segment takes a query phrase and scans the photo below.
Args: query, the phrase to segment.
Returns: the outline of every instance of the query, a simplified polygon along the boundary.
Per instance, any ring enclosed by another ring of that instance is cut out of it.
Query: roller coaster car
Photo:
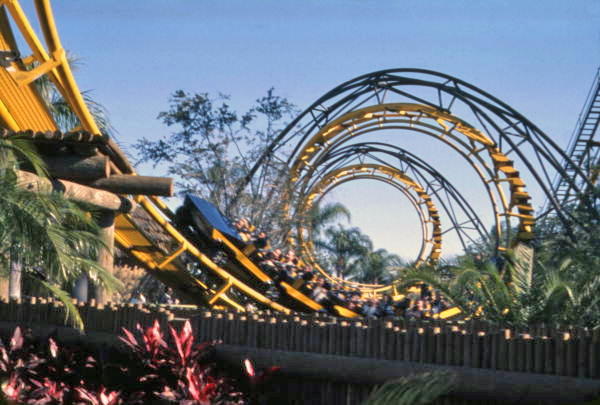
[[[237,231],[215,205],[199,197],[192,195],[186,195],[183,206],[176,211],[176,221],[178,228],[184,231],[187,238],[204,251],[216,262],[232,274],[244,282],[259,290],[265,290],[264,283],[270,280],[267,276],[261,277],[247,271],[246,266],[238,264],[236,260],[236,252],[246,248],[250,245],[243,241]]]
[[[256,251],[256,247],[242,240],[239,234],[228,219],[211,203],[197,196],[187,195],[183,205],[177,212],[177,223],[179,228],[185,230],[191,240],[206,249],[216,256],[219,252],[224,253],[227,258],[226,263],[220,263],[226,270],[263,293],[270,291],[279,293],[278,302],[297,311],[307,312],[328,310],[334,314],[348,317],[355,314],[339,305],[331,305],[330,308],[326,308],[312,299],[299,289],[294,280],[289,280],[284,277],[273,277],[267,274],[261,269],[248,257],[246,252]],[[277,283],[277,289],[273,288]]]
[[[177,223],[187,230],[193,229],[195,236],[204,242],[204,244],[209,243],[215,244],[211,236],[214,229],[218,230],[236,244],[241,247],[245,245],[239,234],[227,218],[220,212],[218,208],[211,203],[203,199],[193,195],[186,195],[184,205],[177,210]]]

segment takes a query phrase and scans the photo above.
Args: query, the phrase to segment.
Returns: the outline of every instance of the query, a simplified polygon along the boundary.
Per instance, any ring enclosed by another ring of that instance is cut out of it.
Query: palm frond
[[[72,301],[72,297],[65,291],[55,285],[42,280],[37,281],[50,292],[54,296],[60,300],[65,306],[65,316],[66,314],[65,323],[69,322],[75,327],[81,330],[84,330],[84,324],[82,319],[77,308]]]
[[[390,404],[399,405],[426,405],[441,397],[450,393],[454,385],[454,378],[450,373],[437,372],[435,373],[425,373],[387,382],[372,392],[367,400],[361,405],[386,405]]]

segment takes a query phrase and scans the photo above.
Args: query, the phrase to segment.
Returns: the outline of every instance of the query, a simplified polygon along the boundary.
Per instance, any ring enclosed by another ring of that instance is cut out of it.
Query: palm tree
[[[350,270],[352,269],[356,260],[368,254],[372,249],[372,243],[369,237],[361,232],[359,228],[345,228],[338,224],[338,227],[329,227],[324,232],[325,240],[316,241],[315,244],[320,249],[324,250],[333,273],[342,278],[350,274]]]
[[[370,251],[366,254],[354,262],[350,272],[353,277],[353,280],[365,283],[382,283],[387,284],[391,282],[396,278],[398,270],[403,264],[402,260],[398,255],[389,253],[386,249],[379,249],[374,251]]]
[[[329,203],[322,206],[319,203],[312,206],[308,213],[308,220],[314,237],[318,238],[326,226],[338,221],[343,218],[350,222],[351,216],[350,212],[342,203]]]
[[[56,88],[49,79],[48,76],[44,75],[35,81],[36,88],[60,131],[66,132],[74,130],[80,127],[81,123],[77,115],[63,96]],[[82,91],[81,93],[84,101],[89,111],[101,132],[114,138],[115,130],[110,121],[108,113],[105,107],[92,98],[90,91]],[[86,301],[89,281],[87,274],[83,274],[74,285],[73,292],[76,297],[81,300]],[[79,58],[73,54],[67,51],[67,61],[74,71],[81,65]]]
[[[54,120],[61,131],[65,132],[73,130],[80,125],[79,119],[68,103],[64,98],[56,89],[46,75],[35,81],[36,88]],[[84,101],[94,120],[103,134],[113,135],[115,131],[110,121],[107,111],[104,106],[92,98],[90,91],[81,91]],[[79,58],[71,53],[67,53],[67,59],[69,64],[75,72],[80,64]]]
[[[502,271],[491,261],[464,260],[459,266],[422,267],[405,269],[399,278],[398,287],[407,287],[420,282],[426,283],[443,294],[451,304],[459,307],[466,316],[477,317],[488,320],[514,324],[557,323],[585,326],[600,325],[600,298],[598,294],[600,286],[600,276],[589,271],[583,273],[581,264],[567,258],[559,266],[549,267],[538,261],[530,274],[525,267],[515,263],[515,258],[509,252],[506,256],[506,263]]]
[[[0,140],[0,189],[4,192],[0,193],[0,266],[5,274],[10,266],[13,271],[13,281],[17,283],[20,274],[31,279],[45,288],[64,302],[71,320],[79,327],[84,327],[81,319],[68,294],[62,289],[83,274],[87,274],[109,289],[116,288],[120,283],[94,260],[103,246],[98,236],[98,228],[84,210],[58,193],[50,192],[32,192],[19,185],[17,171],[24,158],[37,169],[38,174],[42,175],[44,171],[40,158],[33,151],[33,146],[23,139],[16,137]],[[11,289],[15,298],[19,296],[19,289],[15,287]]]

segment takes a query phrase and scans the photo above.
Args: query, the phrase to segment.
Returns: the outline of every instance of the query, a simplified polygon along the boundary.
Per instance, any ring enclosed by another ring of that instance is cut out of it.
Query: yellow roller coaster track
[[[0,118],[2,126],[14,131],[57,131],[57,126],[35,86],[35,81],[44,75],[51,81],[76,114],[80,121],[80,129],[104,138],[85,103],[75,81],[57,32],[50,5],[48,0],[35,0],[40,25],[48,48],[44,48],[17,0],[0,0],[0,41],[0,51],[13,58],[4,58],[0,74]],[[190,300],[200,302],[194,294],[203,292],[207,294],[210,305],[226,305],[244,312],[244,308],[227,295],[228,290],[233,286],[256,301],[281,312],[290,313],[289,309],[271,300],[245,284],[218,266],[191,243],[165,218],[173,217],[165,203],[156,197],[137,196],[136,201],[171,238],[179,247],[175,252],[165,253],[152,242],[136,225],[130,214],[120,214],[115,221],[115,240],[122,248],[144,264],[149,272]],[[185,253],[191,256],[223,280],[223,287],[216,292],[187,272],[176,258]],[[118,174],[124,173],[136,175],[135,171],[124,154],[112,139],[107,140],[112,153],[111,170]],[[21,58],[16,40],[10,27],[9,14],[32,52],[30,56]]]
[[[40,26],[47,48],[43,46],[17,0],[0,0],[0,47],[2,62],[0,69],[0,125],[12,131],[29,131],[38,132],[57,131],[58,127],[36,87],[36,80],[46,76],[64,98],[80,121],[80,126],[69,130],[83,130],[102,140],[107,146],[112,174],[137,174],[126,157],[114,141],[101,132],[85,103],[76,83],[58,35],[49,0],[34,0]],[[212,306],[228,306],[240,311],[246,310],[228,294],[232,287],[264,306],[289,314],[291,310],[260,293],[219,266],[182,235],[170,222],[174,216],[165,203],[156,196],[136,196],[135,201],[170,238],[170,245],[175,246],[173,252],[166,252],[139,226],[131,213],[120,213],[115,220],[115,240],[121,248],[142,263],[150,274],[171,287],[189,302],[206,303]],[[182,260],[183,256],[195,259],[203,268],[209,270],[222,281],[222,285],[212,288],[190,274]],[[320,305],[309,299],[287,283],[280,283],[288,295],[313,310],[322,310]],[[250,262],[246,255],[233,246],[236,258],[248,271],[262,281],[267,281],[263,272]],[[22,58],[17,45],[17,41],[11,28],[11,18],[22,38],[31,51],[31,55]],[[340,316],[353,317],[358,315],[342,307],[334,306]],[[431,205],[426,202],[430,219],[432,216]],[[455,308],[445,316],[455,315]],[[420,195],[425,202],[426,196]]]
[[[342,167],[328,173],[311,187],[305,200],[300,202],[303,206],[298,208],[298,212],[305,212],[334,188],[349,181],[364,179],[377,180],[393,185],[405,194],[419,215],[423,242],[416,262],[417,266],[426,262],[435,263],[440,256],[442,245],[441,225],[439,213],[431,198],[424,190],[422,186],[396,168],[377,164],[362,164]],[[333,282],[348,285],[367,293],[380,293],[390,290],[391,286],[359,283],[340,279],[329,274],[323,270],[313,256],[312,230],[299,225],[296,235],[296,242],[302,247],[302,255],[311,265],[319,270],[322,274]]]

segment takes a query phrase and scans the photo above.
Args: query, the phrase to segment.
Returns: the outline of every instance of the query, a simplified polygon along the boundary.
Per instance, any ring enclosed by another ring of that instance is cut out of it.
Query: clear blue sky
[[[166,108],[169,95],[176,89],[231,94],[233,106],[243,110],[270,87],[302,108],[336,85],[361,74],[386,68],[417,67],[440,71],[463,79],[498,97],[522,113],[563,146],[567,144],[595,72],[600,65],[600,0],[538,1],[392,1],[340,0],[323,1],[223,0],[155,0],[137,1],[119,0],[85,1],[61,0],[52,3],[64,47],[81,57],[85,63],[75,75],[82,90],[92,90],[95,98],[107,107],[118,133],[118,141],[126,149],[141,136],[157,139],[169,132],[155,117]],[[354,187],[344,187],[336,196],[352,209],[355,224],[366,230],[377,246],[409,256],[415,249],[408,236],[398,239],[398,230],[411,225],[417,217],[401,222],[394,205],[403,203],[382,188],[357,199]],[[373,210],[380,192],[390,196],[389,208]]]

